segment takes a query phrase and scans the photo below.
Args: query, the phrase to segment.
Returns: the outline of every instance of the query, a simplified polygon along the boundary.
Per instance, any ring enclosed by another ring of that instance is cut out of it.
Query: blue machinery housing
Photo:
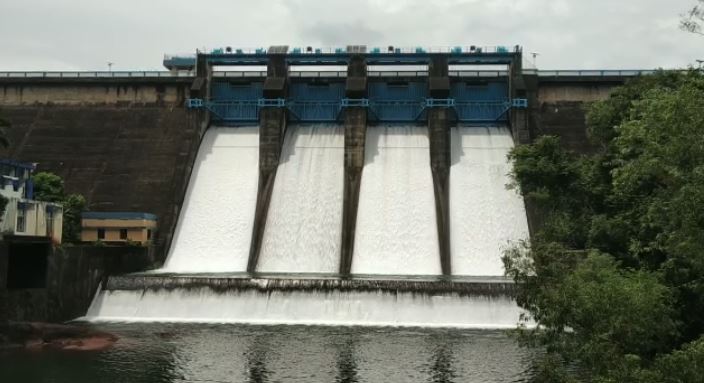
[[[366,98],[349,98],[345,96],[345,78],[318,76],[314,78],[303,76],[289,78],[287,98],[264,98],[264,78],[234,78],[211,77],[208,96],[186,100],[188,108],[204,108],[210,111],[212,120],[221,124],[257,122],[261,108],[268,107],[287,108],[290,121],[311,122],[331,122],[341,120],[344,108],[355,107],[366,108],[369,120],[380,122],[409,122],[426,120],[426,108],[441,107],[451,109],[456,120],[465,123],[490,123],[507,121],[510,108],[524,108],[528,105],[526,99],[510,97],[510,76],[508,71],[504,77],[452,77],[449,98],[433,98],[430,94],[428,77],[411,76],[405,77],[397,71],[394,76],[381,76],[368,79]],[[272,53],[283,57],[287,65],[309,66],[346,65],[353,55],[363,56],[367,65],[387,66],[428,65],[432,57],[445,56],[449,65],[510,65],[521,60],[520,46],[510,50],[504,47],[484,48],[473,47],[457,47],[436,51],[419,48],[405,49],[390,47],[383,54],[379,48],[373,48],[368,54],[365,48],[350,53],[345,49],[326,50],[309,48]],[[248,51],[227,49],[215,50],[208,54],[198,53],[197,60],[209,67],[220,65],[235,66],[268,65],[271,53],[263,49]],[[170,69],[194,70],[196,57],[166,57],[163,64]]]

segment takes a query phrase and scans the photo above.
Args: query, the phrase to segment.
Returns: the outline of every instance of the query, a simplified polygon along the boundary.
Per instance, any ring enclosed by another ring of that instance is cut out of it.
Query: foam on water
[[[344,170],[344,128],[339,125],[325,124],[289,126],[282,151],[281,163],[278,167],[268,214],[257,271],[266,272],[285,272],[289,273],[306,272],[335,273],[339,270],[340,252],[343,184]]]
[[[452,130],[452,161],[450,181],[450,214],[452,269],[454,275],[496,276],[505,274],[501,258],[502,252],[510,242],[528,238],[528,227],[523,198],[513,190],[507,190],[506,186],[509,182],[510,164],[507,159],[507,154],[514,145],[509,129],[505,127],[460,127]]]
[[[408,126],[381,126],[367,128],[365,163],[361,183],[352,272],[356,274],[432,275],[441,274],[432,177],[430,167],[428,134],[426,127]]]
[[[221,127],[211,127],[205,134],[199,149],[192,173],[169,255],[163,269],[169,272],[221,272],[246,270],[252,232],[257,191],[258,173],[258,127],[225,128]]]
[[[264,324],[349,325],[378,326],[403,326],[474,328],[513,328],[518,323],[520,310],[512,299],[508,297],[441,295],[363,291],[340,292],[335,290],[323,292],[280,291],[262,292],[255,290],[235,290],[216,292],[207,288],[148,291],[130,290],[100,291],[84,319],[93,321],[237,323]]]

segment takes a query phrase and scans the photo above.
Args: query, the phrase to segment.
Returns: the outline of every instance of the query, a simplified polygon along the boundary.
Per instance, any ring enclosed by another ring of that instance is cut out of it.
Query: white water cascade
[[[278,168],[269,209],[257,271],[266,272],[311,273],[335,273],[339,270],[344,166],[344,130],[342,126],[330,124],[292,126],[288,128],[281,154],[281,162]]]
[[[513,146],[512,134],[507,127],[461,127],[452,129],[452,162],[450,180],[450,215],[452,270],[454,275],[499,276],[505,274],[501,258],[503,250],[511,243],[528,238],[528,227],[523,198],[513,190],[507,190],[506,186],[509,182],[508,174],[511,168],[506,155]]]
[[[441,295],[355,291],[342,292],[338,291],[283,291],[261,292],[254,290],[235,290],[218,293],[208,288],[151,291],[144,294],[142,290],[127,290],[103,291],[97,296],[87,314],[87,319],[99,321],[233,323],[272,324],[341,325],[450,327],[465,328],[514,328],[521,312],[513,300],[507,297]]]
[[[361,184],[352,270],[352,274],[392,274],[436,275],[441,273],[432,175],[430,168],[428,128],[420,126],[390,126],[368,127],[366,136],[365,161]]]
[[[168,260],[161,271],[180,274],[161,276],[157,273],[123,276],[134,285],[120,287],[119,283],[98,292],[85,318],[92,321],[142,321],[444,327],[477,328],[514,328],[521,312],[512,297],[510,283],[502,278],[458,278],[450,283],[477,283],[490,285],[460,294],[458,288],[434,290],[422,286],[412,291],[393,287],[381,290],[374,280],[359,276],[352,281],[317,275],[302,276],[302,280],[322,281],[320,287],[306,289],[287,287],[295,285],[291,275],[275,276],[276,281],[238,276],[250,286],[228,285],[227,275],[244,271],[248,261],[257,194],[258,172],[258,127],[221,128],[213,127],[206,133],[198,153]],[[447,283],[432,276],[441,274],[427,127],[388,125],[368,127],[351,273],[377,275],[380,280],[389,281],[383,275],[404,275],[398,280],[412,283],[423,278],[430,283]],[[342,125],[291,125],[287,132],[273,189],[257,271],[265,273],[336,273],[339,267],[344,166],[344,134]],[[513,191],[504,189],[510,168],[505,155],[513,145],[510,133],[506,127],[459,127],[452,130],[452,163],[450,179],[450,222],[453,273],[466,276],[502,276],[501,252],[505,244],[529,236],[523,200]],[[196,275],[204,279],[195,284],[176,285],[174,280]],[[141,285],[150,278],[165,278],[156,285]],[[271,283],[281,283],[283,287],[267,288]],[[328,280],[341,281],[333,289]]]
[[[257,194],[259,130],[257,127],[243,127],[233,128],[211,127],[204,135],[196,158],[170,252],[162,271],[171,272],[234,272],[246,270],[250,246]]]

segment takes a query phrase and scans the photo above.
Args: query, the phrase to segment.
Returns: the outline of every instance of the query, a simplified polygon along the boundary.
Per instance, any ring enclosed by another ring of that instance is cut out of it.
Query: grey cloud
[[[196,4],[191,1],[163,0],[122,0],[118,2],[97,2],[93,0],[24,0],[3,2],[0,20],[0,70],[105,70],[107,61],[116,62],[114,69],[160,69],[163,53],[193,52],[197,48],[227,46],[254,47],[274,44],[336,46],[354,43],[405,46],[504,45],[521,44],[526,52],[539,52],[538,65],[542,69],[573,68],[632,68],[683,67],[703,57],[704,38],[678,30],[678,15],[693,4],[695,0],[621,0],[592,0],[588,1],[564,0],[360,0],[356,1],[330,0],[210,0]]]
[[[329,46],[342,46],[350,44],[365,44],[378,41],[383,40],[384,35],[381,31],[375,30],[364,25],[360,21],[353,23],[338,23],[316,22],[309,26],[304,24],[302,27],[302,36],[309,41],[319,41],[322,45]]]

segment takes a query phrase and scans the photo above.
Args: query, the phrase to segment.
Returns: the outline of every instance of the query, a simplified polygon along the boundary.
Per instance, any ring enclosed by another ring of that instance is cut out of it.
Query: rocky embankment
[[[23,348],[39,350],[46,348],[50,349],[67,350],[90,351],[101,350],[111,347],[119,338],[112,334],[96,330],[84,325],[74,325],[54,324],[35,322],[0,322],[0,348]]]

